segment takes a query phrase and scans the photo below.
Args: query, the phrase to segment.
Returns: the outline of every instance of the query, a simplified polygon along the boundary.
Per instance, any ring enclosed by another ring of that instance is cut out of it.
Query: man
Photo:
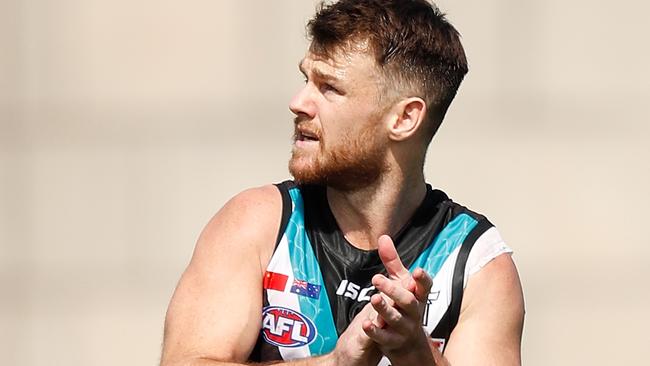
[[[313,43],[298,66],[305,77],[305,85],[289,104],[295,116],[295,137],[289,169],[296,181],[246,190],[229,201],[207,225],[200,237],[192,259],[174,294],[166,318],[162,365],[229,365],[249,362],[281,361],[293,365],[520,365],[520,344],[524,310],[520,282],[509,251],[488,219],[459,205],[425,183],[423,168],[426,151],[468,69],[458,33],[438,10],[424,0],[343,0],[321,8],[307,26]]]

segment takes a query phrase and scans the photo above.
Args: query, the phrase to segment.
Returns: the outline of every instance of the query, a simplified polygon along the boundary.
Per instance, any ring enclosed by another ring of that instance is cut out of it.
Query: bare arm
[[[229,201],[207,224],[200,236],[190,263],[180,279],[167,311],[161,365],[195,365],[222,364],[213,362],[219,360],[244,363],[255,344],[261,319],[263,262],[268,260],[276,237],[281,215],[281,199],[278,190],[273,185],[242,192]]]
[[[452,365],[521,365],[520,349],[524,318],[524,300],[520,280],[514,262],[509,254],[502,254],[493,260],[469,279],[464,295],[458,324],[452,333],[444,355]]]
[[[200,236],[190,263],[180,279],[167,311],[161,366],[212,366],[245,365],[259,335],[262,309],[262,278],[273,251],[281,219],[281,195],[275,186],[266,186],[245,191],[230,200],[208,223]],[[358,325],[350,328],[341,337],[334,352],[327,355],[284,363],[288,365],[376,365],[380,355]],[[368,316],[367,311],[358,317]]]

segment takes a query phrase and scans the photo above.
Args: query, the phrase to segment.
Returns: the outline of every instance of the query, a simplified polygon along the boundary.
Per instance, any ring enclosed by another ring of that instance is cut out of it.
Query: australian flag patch
[[[291,287],[290,292],[298,295],[308,297],[314,299],[318,299],[320,294],[321,289],[320,285],[310,283],[302,280],[294,279],[293,283]]]

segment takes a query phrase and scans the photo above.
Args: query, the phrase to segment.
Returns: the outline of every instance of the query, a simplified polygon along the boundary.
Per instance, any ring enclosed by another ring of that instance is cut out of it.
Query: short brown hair
[[[367,41],[370,49],[374,54],[376,63],[386,79],[389,88],[401,97],[416,96],[420,97],[426,102],[429,112],[427,118],[428,140],[435,134],[468,69],[466,57],[457,31],[446,19],[436,6],[424,0],[341,0],[331,4],[322,3],[314,18],[307,25],[308,35],[312,42],[313,51],[327,54],[340,47],[345,47],[353,42]]]

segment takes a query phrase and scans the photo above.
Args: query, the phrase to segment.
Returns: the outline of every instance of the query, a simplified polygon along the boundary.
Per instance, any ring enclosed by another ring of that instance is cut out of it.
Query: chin
[[[298,184],[309,184],[326,185],[340,190],[351,191],[358,190],[376,182],[386,169],[384,162],[381,158],[381,151],[357,151],[351,150],[331,152],[325,156],[310,154],[304,151],[298,151],[294,150],[288,165],[290,173]]]
[[[288,166],[290,174],[291,174],[296,182],[300,184],[324,184],[324,180],[322,174],[313,160],[306,157],[297,157],[294,155],[289,162]]]

